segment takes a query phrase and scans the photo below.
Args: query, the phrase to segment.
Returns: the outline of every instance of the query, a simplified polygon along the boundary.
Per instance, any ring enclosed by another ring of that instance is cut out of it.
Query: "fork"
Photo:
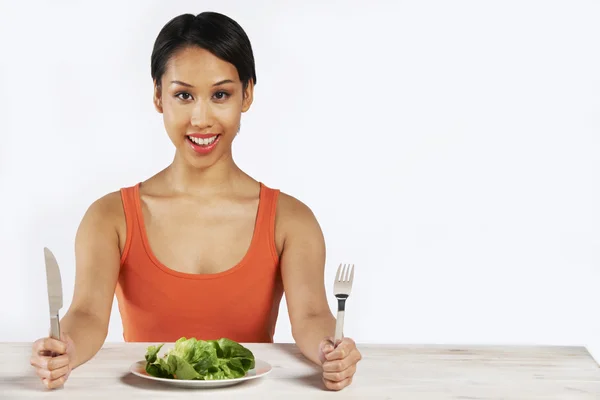
[[[338,268],[334,284],[334,294],[338,301],[338,307],[335,331],[334,344],[335,346],[342,340],[345,309],[345,303],[351,292],[354,275],[354,264],[340,264]]]

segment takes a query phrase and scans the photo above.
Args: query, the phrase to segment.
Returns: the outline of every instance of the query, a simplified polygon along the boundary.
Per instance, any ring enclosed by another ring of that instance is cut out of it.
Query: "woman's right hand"
[[[62,333],[61,340],[57,340],[49,337],[40,339],[34,342],[32,348],[32,355],[30,361],[31,365],[35,368],[37,375],[41,378],[44,385],[50,389],[54,389],[63,386],[70,375],[75,358],[75,350],[74,343],[67,334]]]

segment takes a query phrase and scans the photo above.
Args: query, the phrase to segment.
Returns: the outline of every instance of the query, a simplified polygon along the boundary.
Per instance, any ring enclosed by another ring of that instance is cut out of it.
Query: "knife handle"
[[[55,315],[50,317],[51,326],[50,327],[50,336],[55,339],[60,340],[60,323],[58,314]]]

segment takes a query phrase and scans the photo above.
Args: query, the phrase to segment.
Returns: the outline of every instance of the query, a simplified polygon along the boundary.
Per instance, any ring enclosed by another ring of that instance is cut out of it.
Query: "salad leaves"
[[[148,347],[145,357],[146,361],[146,372],[153,376],[161,378],[191,380],[195,379],[204,380],[233,379],[245,376],[247,372],[255,367],[255,357],[251,351],[235,341],[225,338],[206,341],[183,337],[176,341],[174,347],[161,357],[157,356],[164,344]]]

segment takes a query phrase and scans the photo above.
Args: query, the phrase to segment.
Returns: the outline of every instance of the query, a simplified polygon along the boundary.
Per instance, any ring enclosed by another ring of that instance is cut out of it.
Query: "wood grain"
[[[196,397],[211,398],[236,398],[248,400],[283,399],[405,399],[409,400],[460,399],[466,400],[525,399],[587,400],[600,399],[600,368],[584,347],[482,346],[396,345],[359,345],[363,355],[353,384],[339,393],[323,390],[319,369],[305,360],[294,344],[245,344],[257,357],[273,364],[273,372],[265,377],[228,388],[214,389],[182,389],[169,387],[134,376],[127,371],[132,363],[143,358],[148,343],[108,343],[92,360],[73,371],[65,387],[56,391],[49,391],[45,389],[29,364],[30,343],[0,343],[0,399],[41,398],[68,399],[171,399]]]

